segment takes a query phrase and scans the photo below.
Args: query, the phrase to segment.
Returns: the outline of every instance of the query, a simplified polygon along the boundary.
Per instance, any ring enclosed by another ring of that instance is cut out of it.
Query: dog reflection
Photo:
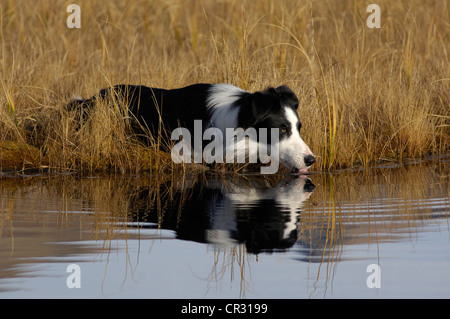
[[[285,250],[293,246],[297,240],[297,230],[300,210],[304,202],[309,198],[315,187],[310,179],[293,176],[280,181],[274,187],[267,180],[255,179],[237,182],[209,180],[202,184],[196,183],[188,188],[169,195],[167,192],[161,197],[159,205],[155,205],[155,201],[150,198],[151,189],[140,189],[131,201],[131,209],[133,213],[133,220],[139,222],[140,227],[169,229],[175,231],[177,238],[204,243],[209,243],[224,247],[229,247],[243,243],[249,253],[272,252]],[[162,185],[161,190],[166,189],[168,185]]]

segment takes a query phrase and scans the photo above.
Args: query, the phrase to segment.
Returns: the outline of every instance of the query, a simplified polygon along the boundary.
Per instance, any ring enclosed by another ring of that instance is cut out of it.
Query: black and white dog
[[[99,94],[89,99],[77,99],[68,104],[68,109],[88,109],[99,99],[105,100],[114,96],[126,101],[131,116],[136,120],[133,128],[137,134],[145,127],[153,136],[161,133],[161,125],[169,134],[176,129],[182,127],[193,133],[195,129],[195,122],[199,120],[203,123],[201,134],[210,128],[217,128],[224,133],[228,127],[234,129],[241,128],[245,130],[250,128],[259,129],[268,129],[268,144],[274,143],[271,139],[271,129],[278,129],[278,138],[275,142],[278,148],[277,158],[271,158],[278,161],[292,171],[302,174],[307,173],[307,169],[315,162],[315,157],[300,135],[301,124],[297,112],[299,102],[295,94],[286,85],[253,93],[248,92],[229,84],[195,84],[182,88],[169,90],[144,86],[126,85],[117,85],[111,88],[101,90]],[[244,152],[248,147],[248,141],[243,144],[238,144],[238,152]],[[259,145],[259,141],[252,141]]]

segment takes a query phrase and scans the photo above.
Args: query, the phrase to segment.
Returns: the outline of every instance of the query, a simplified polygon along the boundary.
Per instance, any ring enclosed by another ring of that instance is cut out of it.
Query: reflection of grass
[[[450,92],[448,63],[449,9],[447,0],[382,2],[382,29],[368,29],[365,24],[365,3],[341,2],[254,1],[244,2],[228,0],[219,2],[198,0],[142,1],[77,2],[82,11],[82,29],[69,29],[64,27],[65,2],[52,3],[42,0],[31,3],[11,0],[2,4],[0,15],[0,75],[0,169],[49,168],[54,170],[113,171],[170,171],[174,169],[169,157],[159,151],[156,143],[147,147],[129,138],[123,121],[124,113],[114,111],[123,102],[117,101],[112,109],[100,106],[87,126],[80,131],[75,130],[74,115],[62,113],[62,106],[76,94],[91,96],[103,87],[119,83],[145,84],[151,86],[174,88],[197,82],[228,82],[252,91],[286,83],[298,94],[300,101],[299,113],[303,123],[302,135],[317,157],[316,170],[363,165],[384,159],[399,159],[449,152]],[[21,153],[16,161],[8,160],[15,154],[3,146],[13,143],[26,152],[33,146],[38,156],[30,158]]]
[[[308,217],[304,218],[304,211],[302,214],[303,223],[299,224],[299,241],[306,247],[305,251],[309,256],[305,259],[310,262],[315,262],[319,263],[317,274],[313,290],[311,293],[312,296],[318,288],[317,283],[321,277],[325,277],[326,283],[333,279],[334,268],[340,260],[343,248],[343,234],[340,204],[336,197],[335,181],[332,175],[324,175],[322,179],[324,186],[317,196],[325,196],[328,192],[328,198],[324,197],[326,205],[320,213],[319,218],[313,218],[312,223],[308,223]],[[323,264],[325,269],[321,269]],[[324,270],[325,275],[321,274]]]
[[[239,298],[245,298],[247,292],[251,292],[251,260],[255,258],[255,257],[247,253],[246,250],[245,245],[241,244],[231,248],[214,248],[214,262],[211,269],[211,272],[207,279],[208,283],[208,289],[213,289],[209,287],[215,285],[218,290],[226,283],[230,282],[232,284],[237,281],[239,281]],[[238,274],[238,278],[236,278],[236,273]]]
[[[345,247],[352,245],[375,245],[375,251],[379,254],[378,246],[383,243],[404,240],[415,240],[416,234],[425,226],[436,221],[449,219],[450,202],[446,198],[450,184],[448,164],[444,161],[431,167],[419,164],[396,168],[374,169],[357,173],[351,171],[334,174],[325,175],[301,214],[299,229],[299,243],[302,247],[302,253],[307,255],[302,260],[318,264],[316,276],[310,277],[314,282],[311,297],[322,287],[327,294],[327,288],[332,285],[334,270],[338,262],[347,260],[354,257],[345,256]],[[383,262],[383,255],[366,256],[377,259],[379,264]]]

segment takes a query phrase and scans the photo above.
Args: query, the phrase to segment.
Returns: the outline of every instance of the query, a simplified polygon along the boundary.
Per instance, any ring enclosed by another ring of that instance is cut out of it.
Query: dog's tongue
[[[294,172],[299,174],[300,175],[304,175],[308,174],[308,170],[306,169],[294,169]]]

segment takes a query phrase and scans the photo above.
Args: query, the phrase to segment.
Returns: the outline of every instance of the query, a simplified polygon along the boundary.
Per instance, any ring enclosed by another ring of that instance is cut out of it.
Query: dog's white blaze
[[[293,109],[289,107],[285,107],[285,114],[287,119],[291,125],[291,135],[287,138],[280,141],[280,148],[279,152],[280,156],[280,161],[287,165],[291,168],[295,167],[299,169],[303,169],[307,168],[304,160],[305,156],[309,155],[313,155],[311,151],[301,137],[297,127],[299,120],[297,115]]]

